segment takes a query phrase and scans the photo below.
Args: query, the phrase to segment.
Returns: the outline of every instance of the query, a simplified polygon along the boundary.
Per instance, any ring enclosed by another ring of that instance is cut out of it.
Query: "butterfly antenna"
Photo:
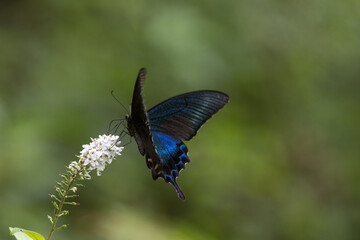
[[[123,107],[128,114],[130,114],[128,110],[126,108],[116,97],[114,93],[114,90],[112,90],[111,93],[112,97]]]

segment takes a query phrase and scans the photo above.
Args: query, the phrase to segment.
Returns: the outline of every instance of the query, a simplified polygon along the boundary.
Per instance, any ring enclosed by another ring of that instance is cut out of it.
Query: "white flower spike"
[[[118,146],[121,142],[117,140],[119,136],[111,135],[99,135],[99,138],[91,138],[92,142],[89,144],[83,145],[83,149],[80,153],[79,160],[78,162],[73,162],[68,166],[69,170],[75,173],[78,173],[82,179],[91,179],[90,172],[96,169],[97,171],[97,175],[100,176],[106,165],[111,163],[115,159],[117,155],[121,155],[123,148]]]

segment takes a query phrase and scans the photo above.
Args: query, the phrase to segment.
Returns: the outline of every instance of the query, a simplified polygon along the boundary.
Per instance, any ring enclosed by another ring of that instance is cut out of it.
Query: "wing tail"
[[[186,198],[184,194],[179,186],[176,181],[176,178],[172,177],[174,176],[169,175],[165,175],[165,181],[170,183],[175,189],[179,198],[184,201]]]

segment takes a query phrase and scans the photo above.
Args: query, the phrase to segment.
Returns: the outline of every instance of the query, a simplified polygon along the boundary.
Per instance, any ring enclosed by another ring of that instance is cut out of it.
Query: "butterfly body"
[[[140,69],[134,90],[131,108],[131,115],[126,116],[128,130],[131,136],[135,138],[140,154],[145,155],[147,167],[151,170],[153,179],[162,178],[173,185],[180,199],[185,200],[185,196],[178,185],[176,179],[181,171],[190,160],[188,156],[188,150],[186,146],[183,142],[189,140],[196,135],[197,131],[206,121],[229,101],[229,97],[225,94],[217,91],[198,91],[182,94],[166,100],[147,111],[144,102],[142,93],[146,74],[145,69]]]

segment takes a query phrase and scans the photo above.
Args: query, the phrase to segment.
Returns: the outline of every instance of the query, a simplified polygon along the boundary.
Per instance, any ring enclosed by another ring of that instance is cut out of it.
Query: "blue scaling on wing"
[[[148,162],[148,167],[152,169],[153,177],[162,177],[167,182],[171,183],[175,188],[178,194],[179,198],[184,200],[185,196],[176,182],[176,178],[179,176],[179,172],[184,168],[186,163],[190,161],[187,155],[188,150],[185,144],[180,140],[166,134],[159,132],[152,132],[153,136],[153,142],[157,153],[161,159],[160,163],[153,166],[151,162]]]
[[[150,127],[152,131],[161,132],[179,139],[182,140],[189,140],[194,136],[195,136],[198,130],[206,121],[229,101],[229,96],[221,92],[204,90],[206,91],[198,91],[182,94],[169,99],[157,105],[148,111],[148,116],[150,123]]]

